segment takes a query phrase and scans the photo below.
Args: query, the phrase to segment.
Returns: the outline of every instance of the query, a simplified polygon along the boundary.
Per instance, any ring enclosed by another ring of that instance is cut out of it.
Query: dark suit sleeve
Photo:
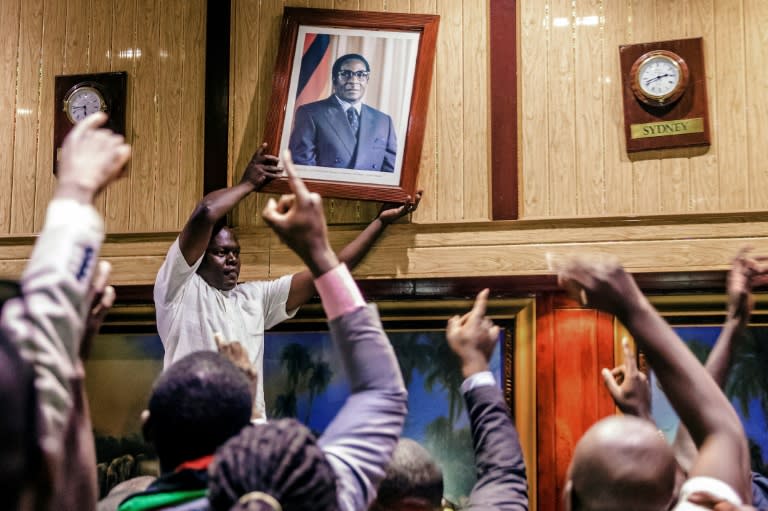
[[[382,165],[382,172],[394,172],[397,152],[397,141],[393,123],[391,117],[387,116],[389,123],[389,130],[386,151]]]
[[[302,105],[296,112],[294,118],[294,126],[289,141],[289,148],[291,152],[294,163],[304,165],[317,165],[317,159],[315,139],[315,133],[316,129],[314,120],[306,107]]]
[[[351,394],[318,441],[337,476],[337,495],[340,511],[367,510],[376,495],[376,489],[385,475],[385,471],[401,433],[407,411],[407,394],[394,351],[384,331],[375,305],[367,305],[329,321],[329,328],[350,384]]]
[[[467,509],[475,511],[508,510],[522,511],[528,509],[527,481],[525,467],[517,431],[514,426],[500,388],[494,385],[487,385],[474,388],[465,394],[472,432],[477,476],[478,480],[471,492]]]

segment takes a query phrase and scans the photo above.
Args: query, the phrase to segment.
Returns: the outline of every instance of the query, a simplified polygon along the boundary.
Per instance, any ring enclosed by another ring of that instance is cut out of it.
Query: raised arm
[[[387,204],[383,205],[377,217],[350,243],[338,252],[338,259],[351,270],[359,264],[383,233],[387,226],[406,215],[415,211],[419,204],[423,193],[420,189],[416,194],[414,199],[408,198],[404,204]],[[308,302],[316,292],[311,272],[301,272],[293,275],[289,295],[286,304],[286,309],[290,311]]]
[[[462,317],[456,316],[449,320],[446,335],[449,345],[461,361],[462,370],[465,380],[461,388],[466,400],[473,440],[477,480],[471,492],[467,509],[528,510],[527,480],[525,466],[518,436],[500,388],[489,369],[489,362],[499,335],[499,330],[485,314],[488,294],[487,289],[478,294],[473,309]]]
[[[295,173],[289,155],[285,162],[294,196],[282,196],[279,202],[269,201],[263,213],[265,219],[283,241],[301,257],[314,277],[328,318],[332,336],[349,379],[352,394],[318,441],[337,475],[337,494],[340,511],[364,511],[375,497],[375,491],[384,474],[405,420],[407,395],[393,350],[384,332],[375,307],[366,305],[346,266],[340,263],[329,244],[320,196],[308,191]]]
[[[594,259],[570,258],[559,271],[559,282],[584,304],[612,313],[626,326],[646,355],[669,399],[682,421],[688,428],[699,449],[699,455],[689,473],[693,476],[707,476],[718,479],[730,485],[745,502],[750,502],[749,475],[749,453],[741,424],[729,402],[706,371],[644,296],[633,279],[618,262],[598,256]]]
[[[66,504],[76,500],[78,509],[91,509],[95,504],[95,480],[83,481],[95,473],[94,458],[87,451],[93,444],[82,388],[82,365],[79,358],[86,334],[86,316],[94,293],[104,289],[108,266],[97,265],[99,250],[104,236],[103,223],[93,206],[94,197],[119,175],[130,154],[130,147],[124,143],[123,137],[99,128],[106,120],[106,115],[98,112],[78,123],[63,142],[54,199],[49,206],[45,223],[21,280],[21,296],[10,301],[4,306],[1,324],[6,337],[18,345],[24,358],[31,363],[34,371],[38,422],[41,426],[38,439],[54,487],[52,492],[62,509],[75,509]],[[75,460],[89,462],[94,465],[70,472],[67,463],[79,465]],[[91,283],[97,267],[101,278]],[[98,309],[93,319],[99,320]]]
[[[758,283],[762,277],[758,262],[748,256],[749,249],[745,247],[739,250],[733,261],[726,280],[728,302],[726,320],[719,336],[705,363],[705,368],[719,387],[724,388],[732,362],[735,348],[747,325],[753,306],[751,291],[753,284]],[[697,449],[686,427],[681,424],[677,431],[673,446],[676,458],[681,467],[687,472],[691,467],[697,455]]]
[[[192,266],[205,252],[215,225],[244,198],[251,193],[260,189],[267,183],[281,174],[282,170],[278,165],[278,158],[272,155],[264,154],[267,146],[265,142],[254,155],[246,167],[239,183],[231,187],[217,190],[209,193],[200,201],[186,223],[179,237],[179,247],[188,265]]]

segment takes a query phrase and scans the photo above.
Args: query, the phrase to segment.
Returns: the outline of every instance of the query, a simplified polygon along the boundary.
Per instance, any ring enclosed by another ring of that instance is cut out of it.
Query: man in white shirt
[[[277,157],[264,154],[265,143],[254,156],[237,185],[208,193],[197,206],[177,239],[171,247],[157,276],[154,291],[158,330],[165,349],[164,367],[188,354],[200,350],[217,350],[213,333],[221,332],[224,339],[241,341],[258,372],[258,387],[254,405],[254,419],[265,418],[263,388],[263,331],[289,318],[316,293],[311,273],[306,271],[269,281],[257,281],[238,284],[240,268],[240,245],[234,232],[226,227],[217,228],[227,213],[242,199],[282,173]],[[421,197],[420,190],[414,200],[398,206],[383,207],[379,214],[356,239],[339,252],[339,259],[352,269],[357,265],[390,223],[415,210]]]

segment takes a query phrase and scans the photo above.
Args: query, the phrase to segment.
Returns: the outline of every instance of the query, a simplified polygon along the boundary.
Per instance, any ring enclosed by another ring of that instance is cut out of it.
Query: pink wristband
[[[356,308],[365,306],[365,302],[353,278],[346,265],[342,263],[314,280],[315,286],[321,298],[323,307],[329,320],[333,319],[349,312]]]

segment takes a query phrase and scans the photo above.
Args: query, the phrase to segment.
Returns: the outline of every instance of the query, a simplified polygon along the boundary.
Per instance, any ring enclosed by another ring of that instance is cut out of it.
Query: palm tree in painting
[[[333,374],[329,364],[323,360],[317,359],[312,363],[311,374],[307,382],[307,388],[309,395],[309,400],[304,423],[308,425],[314,399],[320,394],[326,390],[332,378]]]
[[[284,393],[277,396],[274,415],[280,417],[298,417],[298,399],[303,393],[308,393],[308,404],[304,422],[308,424],[312,408],[313,402],[317,396],[326,390],[332,379],[333,373],[329,364],[319,358],[313,360],[310,349],[298,343],[291,343],[284,348],[281,354],[281,364],[287,372],[288,386]]]
[[[430,351],[429,358],[431,362],[425,376],[425,389],[431,393],[437,384],[446,391],[448,400],[448,421],[453,426],[464,407],[463,398],[460,391],[460,387],[464,379],[461,370],[459,359],[453,352],[444,338],[437,336],[430,336]]]
[[[274,409],[272,415],[277,418],[296,417],[297,415],[297,401],[295,392],[289,389],[289,390],[282,394],[278,395],[275,401]]]
[[[291,343],[284,348],[281,354],[281,364],[286,370],[288,374],[288,381],[291,388],[295,391],[299,384],[301,378],[305,376],[307,372],[311,369],[312,363],[311,357],[308,349],[303,345],[296,343]]]
[[[768,365],[768,328],[762,327],[751,327],[745,334],[737,349],[726,389],[728,395],[737,399],[744,417],[749,419],[749,404],[753,399],[757,399],[763,409],[768,413]]]
[[[395,332],[389,334],[390,341],[394,349],[403,377],[406,388],[410,387],[414,372],[419,372],[424,373],[431,363],[430,358],[431,348],[429,344],[420,341],[423,335],[417,332]]]
[[[449,419],[445,417],[438,417],[425,427],[425,446],[433,455],[443,470],[445,494],[452,501],[460,501],[469,494],[476,479],[472,440],[469,428],[455,429]]]

